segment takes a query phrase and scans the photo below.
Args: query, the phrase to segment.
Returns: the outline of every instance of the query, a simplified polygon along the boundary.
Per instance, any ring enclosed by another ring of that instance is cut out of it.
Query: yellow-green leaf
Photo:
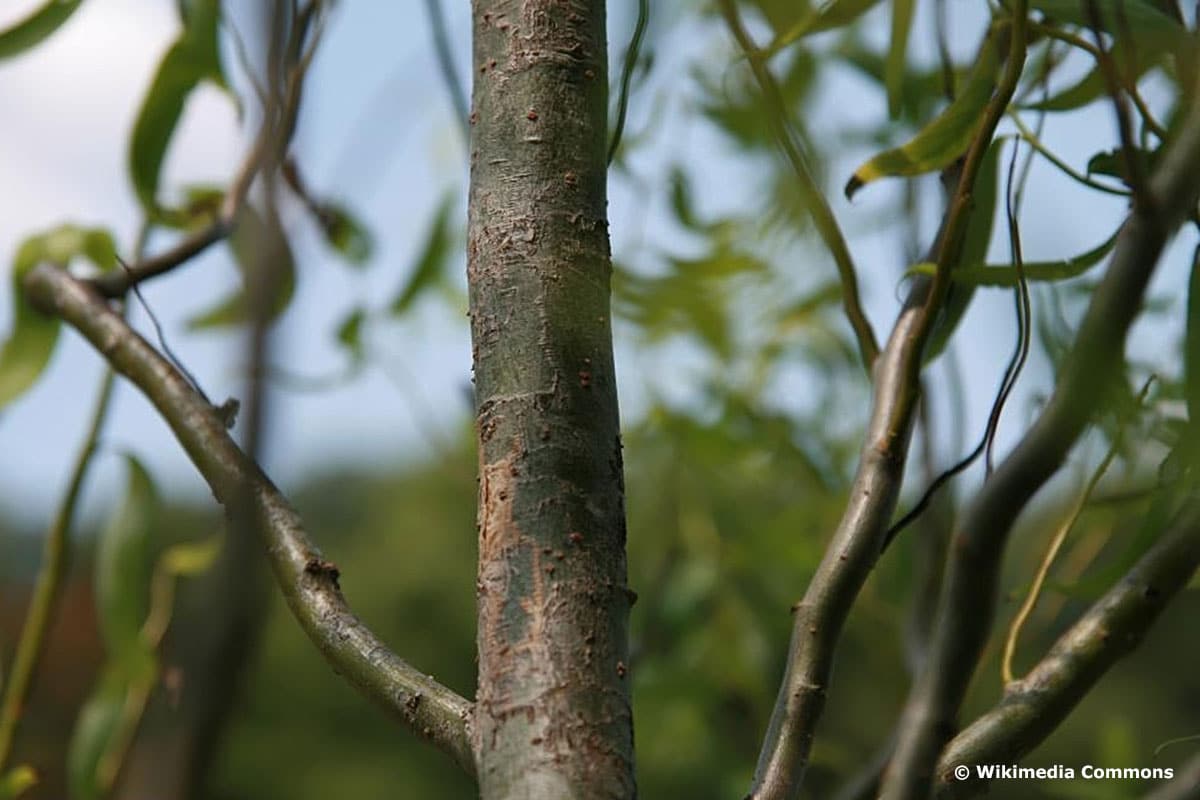
[[[60,322],[35,310],[25,301],[22,281],[30,269],[43,261],[64,266],[77,257],[85,257],[101,270],[110,269],[115,263],[115,247],[111,235],[105,230],[66,224],[27,239],[19,246],[12,267],[13,328],[0,351],[0,409],[31,387],[42,373],[53,353],[60,328]]]
[[[172,576],[183,577],[198,575],[208,570],[216,560],[222,547],[223,536],[219,533],[203,539],[175,544],[166,549],[160,557],[160,563],[163,569]]]
[[[68,793],[71,800],[101,800],[104,796],[98,770],[121,724],[127,692],[127,682],[116,673],[106,671],[94,692],[79,712],[68,748],[67,764]]]
[[[0,800],[15,800],[38,783],[38,776],[36,770],[28,765],[20,765],[10,770],[0,778]]]
[[[0,60],[18,55],[42,42],[56,31],[81,5],[82,0],[49,0],[27,16],[10,27],[0,32]]]
[[[863,185],[882,177],[919,175],[946,167],[965,152],[979,127],[983,111],[992,95],[1000,67],[998,42],[1008,35],[1009,25],[995,25],[982,45],[978,61],[955,100],[905,145],[878,154],[859,167],[846,185],[845,192],[848,199]]]

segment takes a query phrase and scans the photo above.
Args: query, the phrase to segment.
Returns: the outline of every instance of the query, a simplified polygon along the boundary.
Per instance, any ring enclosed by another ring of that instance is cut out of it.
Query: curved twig
[[[227,509],[247,498],[282,592],[294,616],[331,665],[374,703],[398,715],[409,728],[450,755],[468,774],[474,774],[474,763],[467,733],[472,704],[432,678],[419,672],[388,649],[349,609],[338,586],[338,567],[325,559],[308,538],[298,515],[272,482],[232,441],[223,421],[176,369],[120,318],[92,288],[58,268],[43,264],[29,271],[24,288],[34,306],[63,318],[93,344],[115,369],[134,383],[158,410],[216,496]]]

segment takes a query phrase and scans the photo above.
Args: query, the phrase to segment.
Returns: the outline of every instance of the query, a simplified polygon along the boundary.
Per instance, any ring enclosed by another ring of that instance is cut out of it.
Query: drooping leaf
[[[1053,261],[1024,262],[1023,267],[1026,280],[1032,282],[1053,282],[1066,280],[1080,276],[1101,262],[1115,245],[1117,234],[1115,234],[1094,248],[1071,258]],[[954,272],[953,279],[957,283],[975,287],[1012,288],[1018,282],[1013,264],[987,265],[976,262],[972,264],[965,264]],[[922,264],[913,269],[914,273],[933,274],[933,266]]]
[[[984,109],[993,94],[1000,65],[998,42],[1008,35],[1009,25],[994,25],[983,43],[978,61],[955,100],[906,144],[877,154],[858,168],[844,187],[848,199],[863,185],[882,177],[919,175],[946,167],[965,152],[979,127]]]
[[[68,749],[67,760],[67,775],[70,800],[100,800],[104,796],[98,771],[105,754],[110,750],[114,736],[120,727],[127,693],[127,682],[115,672],[107,671],[92,695],[81,709],[76,721]]]
[[[99,624],[110,667],[132,682],[144,680],[154,669],[154,657],[142,640],[141,631],[149,612],[149,587],[152,567],[151,552],[154,527],[159,509],[158,493],[148,472],[135,457],[128,455],[126,459],[128,473],[126,491],[123,502],[102,533],[97,549],[95,569],[96,603]]]
[[[455,199],[452,194],[447,194],[439,206],[430,224],[423,247],[404,285],[390,306],[391,314],[398,316],[410,309],[422,292],[436,284],[445,273],[453,247],[454,235],[452,227]]]
[[[8,28],[0,32],[0,60],[14,57],[39,44],[50,36],[77,11],[83,0],[46,0],[40,7],[24,18]]]
[[[886,64],[886,85],[889,115],[893,119],[899,118],[902,104],[909,37],[916,4],[915,0],[893,0],[891,37]]]
[[[252,312],[248,288],[253,280],[266,280],[264,273],[269,274],[274,294],[268,304],[268,317],[273,320],[286,309],[294,294],[296,282],[296,268],[290,244],[277,213],[265,216],[250,205],[242,209],[241,216],[230,239],[230,247],[242,277],[242,286],[209,310],[190,318],[187,324],[191,330],[200,330],[239,324],[252,320]]]
[[[764,53],[769,56],[805,36],[845,26],[854,21],[875,6],[880,0],[827,0],[804,16],[792,27],[779,36],[765,48]]]
[[[136,194],[145,212],[161,217],[158,199],[158,188],[161,169],[169,145],[189,95],[202,82],[208,80],[223,88],[227,85],[220,61],[218,40],[219,0],[202,0],[190,4],[184,29],[163,57],[139,111],[131,137],[128,156],[130,175]]]
[[[11,769],[0,778],[0,800],[15,800],[38,783],[38,776],[36,770],[31,766],[23,764]]]
[[[110,233],[104,230],[67,224],[27,239],[19,246],[12,267],[13,328],[0,353],[0,409],[33,386],[52,356],[60,328],[59,320],[34,310],[25,300],[22,282],[28,271],[43,261],[65,267],[75,257],[85,257],[101,271],[109,269],[115,264],[115,246]]]
[[[929,363],[943,352],[961,321],[973,297],[975,287],[957,282],[957,278],[966,264],[982,262],[986,257],[992,234],[997,210],[999,185],[999,155],[1003,148],[1003,140],[997,139],[990,144],[979,169],[973,193],[973,205],[965,232],[959,261],[952,273],[954,280],[949,289],[945,302],[932,330],[923,355],[924,362]]]

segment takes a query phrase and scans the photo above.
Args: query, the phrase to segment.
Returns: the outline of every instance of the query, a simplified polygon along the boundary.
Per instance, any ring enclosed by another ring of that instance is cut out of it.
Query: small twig
[[[1116,457],[1122,442],[1125,428],[1123,423],[1118,428],[1108,451],[1089,479],[1066,518],[1056,531],[1039,566],[1027,595],[1011,624],[1005,640],[1001,661],[1001,674],[1004,685],[1009,685],[1015,680],[1012,667],[1016,646],[1020,633],[1036,605],[1045,581],[1062,545],[1089,501],[1096,487]],[[1152,375],[1144,385],[1137,400],[1142,403],[1154,380]]]
[[[1033,149],[1070,178],[1086,186],[1108,194],[1127,197],[1132,193],[1128,190],[1103,184],[1079,172],[1063,161],[1045,146],[1039,139],[1021,120],[1017,112],[1013,111],[1008,114],[1020,133],[1022,139],[1031,145]]]
[[[720,9],[732,34],[745,55],[768,107],[768,120],[777,141],[795,173],[818,232],[833,257],[841,279],[844,310],[856,337],[863,364],[870,371],[879,353],[879,347],[874,332],[861,304],[856,268],[845,239],[831,208],[817,183],[795,138],[779,86],[767,66],[763,52],[759,50],[742,24],[736,5],[732,0],[720,0]]]
[[[638,0],[638,14],[629,46],[626,51],[620,80],[616,118],[607,153],[607,163],[611,165],[619,148],[625,125],[632,78],[637,65],[642,41],[647,26],[649,15],[649,0]]]

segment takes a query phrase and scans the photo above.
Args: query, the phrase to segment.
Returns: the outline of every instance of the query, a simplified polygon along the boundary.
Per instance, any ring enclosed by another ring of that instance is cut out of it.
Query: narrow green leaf
[[[994,25],[983,43],[978,61],[958,95],[950,105],[903,146],[879,153],[859,167],[846,185],[845,192],[848,199],[862,186],[879,178],[891,176],[913,176],[937,170],[949,165],[965,152],[979,127],[984,109],[993,93],[999,70],[998,40],[1007,35],[1009,25]]]
[[[96,601],[99,625],[111,667],[134,683],[154,670],[153,654],[148,652],[141,638],[141,630],[149,610],[152,535],[159,508],[158,494],[147,471],[135,457],[126,455],[128,474],[126,492],[123,502],[102,533],[98,545],[95,568]]]
[[[1078,277],[1101,262],[1115,246],[1117,236],[1115,232],[1111,237],[1094,248],[1072,258],[1053,261],[1027,262],[1023,264],[1026,280],[1032,282],[1056,282]],[[985,265],[977,261],[972,264],[965,264],[953,273],[953,282],[974,287],[1011,288],[1018,282],[1013,264]],[[934,265],[920,264],[909,271],[914,274],[933,274]]]
[[[959,263],[952,272],[954,279],[944,304],[932,331],[923,356],[925,363],[929,363],[942,353],[962,320],[973,297],[974,287],[960,283],[957,277],[967,264],[983,262],[987,254],[997,213],[999,188],[999,156],[1003,148],[1003,140],[997,138],[989,145],[977,176],[973,196],[973,205],[966,229]]]
[[[916,4],[915,0],[893,0],[891,36],[885,70],[889,115],[892,120],[899,118],[902,106],[909,37]]]
[[[189,319],[186,325],[193,331],[240,324],[249,321],[251,314],[247,287],[258,270],[268,269],[276,271],[276,293],[270,303],[270,318],[274,319],[286,309],[294,295],[296,280],[295,262],[289,242],[278,216],[264,217],[254,207],[246,206],[230,239],[230,248],[242,276],[242,286],[212,308]]]
[[[159,65],[139,112],[130,141],[129,154],[129,170],[136,194],[144,210],[155,216],[161,215],[157,196],[161,169],[168,147],[189,95],[202,81],[210,80],[223,88],[227,86],[220,60],[218,38],[219,3],[215,0],[191,3],[184,30],[167,51]]]
[[[28,765],[19,765],[10,770],[0,778],[0,800],[15,800],[38,783],[38,776],[36,770]]]
[[[405,284],[391,305],[390,309],[392,314],[398,316],[406,312],[413,304],[424,290],[434,285],[442,276],[448,264],[454,238],[452,227],[452,217],[455,204],[453,194],[447,194],[440,204],[430,225],[423,248]]]
[[[354,361],[361,361],[364,357],[364,349],[361,337],[363,324],[367,314],[362,308],[357,308],[350,313],[337,328],[337,340],[349,353]]]
[[[1194,428],[1200,425],[1200,246],[1195,252],[1189,281],[1187,305],[1187,322],[1185,338],[1185,393],[1189,421]]]
[[[14,57],[39,44],[55,32],[81,6],[82,0],[49,0],[40,7],[12,26],[0,32],[0,60]]]
[[[80,711],[73,730],[67,754],[67,773],[69,796],[71,800],[101,800],[103,794],[97,772],[101,762],[111,743],[120,725],[123,713],[127,688],[126,682],[113,672],[106,672],[99,685]]]
[[[1125,168],[1125,156],[1118,148],[1093,155],[1089,160],[1087,166],[1087,176],[1099,174],[1117,178],[1129,185],[1130,181]],[[1153,150],[1146,150],[1139,148],[1135,148],[1134,155],[1145,169],[1151,171],[1156,167],[1162,152],[1161,146]]]
[[[101,270],[111,269],[115,262],[115,244],[106,230],[66,224],[26,239],[19,247],[12,266],[13,329],[0,352],[0,409],[32,387],[52,357],[61,325],[57,319],[43,315],[25,302],[22,281],[30,269],[43,261],[65,266],[76,257],[85,257]]]
[[[793,26],[775,39],[764,51],[764,55],[772,55],[803,37],[824,31],[846,26],[875,6],[880,0],[830,0],[813,9]]]

